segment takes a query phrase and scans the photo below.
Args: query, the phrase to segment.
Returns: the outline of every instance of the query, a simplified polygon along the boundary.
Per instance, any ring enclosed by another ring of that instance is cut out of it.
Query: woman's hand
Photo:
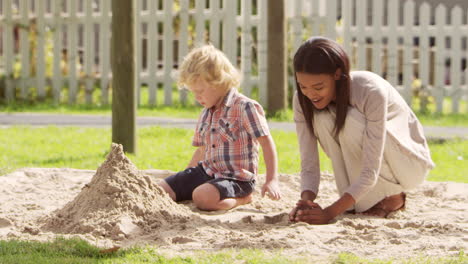
[[[311,224],[328,224],[330,220],[334,218],[326,209],[322,209],[320,205],[309,200],[300,200],[297,204],[296,208],[291,211],[290,216],[291,221],[305,222]]]
[[[293,222],[294,222],[298,221],[296,217],[297,217],[299,211],[304,211],[302,210],[310,209],[316,207],[321,207],[316,203],[312,202],[311,200],[307,200],[301,199],[296,203],[296,207],[294,207],[291,211],[289,215],[289,220]]]
[[[355,204],[355,200],[349,193],[345,192],[343,196],[331,205],[324,209],[323,209],[317,204],[309,200],[300,203],[305,205],[307,209],[298,210],[295,217],[295,221],[299,221],[304,222],[311,224],[326,224],[337,216],[341,214],[347,210],[345,209],[351,208]]]

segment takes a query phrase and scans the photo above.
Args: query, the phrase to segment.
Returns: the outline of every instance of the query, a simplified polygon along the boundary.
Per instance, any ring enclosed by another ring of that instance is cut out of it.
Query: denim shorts
[[[220,200],[223,200],[227,198],[237,198],[246,196],[253,192],[255,185],[255,180],[249,181],[240,181],[231,179],[219,178],[213,178],[207,174],[199,162],[198,166],[189,168],[186,169],[166,178],[165,181],[172,189],[176,195],[176,201],[192,200],[192,193],[197,187],[205,183],[209,183],[216,187],[220,194]]]

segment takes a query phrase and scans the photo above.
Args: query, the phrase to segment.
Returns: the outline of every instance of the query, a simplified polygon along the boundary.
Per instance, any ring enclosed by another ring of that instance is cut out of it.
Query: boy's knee
[[[203,184],[195,189],[192,194],[192,198],[194,203],[196,207],[202,210],[216,210],[216,206],[220,199],[220,197],[219,192],[217,188],[210,184]]]

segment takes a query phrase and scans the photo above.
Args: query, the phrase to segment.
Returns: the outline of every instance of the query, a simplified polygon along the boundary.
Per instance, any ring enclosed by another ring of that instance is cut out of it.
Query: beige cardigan
[[[363,183],[376,182],[383,156],[383,148],[385,140],[395,140],[400,148],[402,154],[424,163],[429,169],[434,167],[423,131],[422,126],[413,112],[395,88],[388,82],[376,74],[364,71],[351,72],[350,106],[355,108],[365,116],[367,123],[363,143],[363,168],[360,176],[360,180],[350,186],[346,191],[354,197],[361,197],[373,187]],[[294,117],[301,155],[301,191],[310,190],[317,194],[320,180],[320,171],[316,136],[309,132],[296,93],[293,100]]]

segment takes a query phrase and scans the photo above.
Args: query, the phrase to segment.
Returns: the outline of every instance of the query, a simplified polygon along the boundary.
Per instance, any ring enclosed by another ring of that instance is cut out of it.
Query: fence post
[[[451,20],[453,29],[453,33],[451,37],[451,49],[450,80],[450,91],[452,102],[452,112],[457,114],[460,110],[460,100],[462,97],[462,91],[460,86],[461,82],[460,78],[462,69],[461,65],[462,51],[462,38],[461,34],[462,30],[461,28],[463,15],[461,7],[455,6],[451,11]]]
[[[399,23],[398,19],[399,19],[398,13],[399,7],[399,1],[395,0],[389,2],[388,8],[389,10],[389,14],[397,14],[395,15],[388,15],[388,23],[389,31],[388,29],[387,58],[387,80],[395,87],[399,86],[398,73],[398,66],[399,62],[398,53],[398,39],[397,28]]]
[[[100,83],[101,87],[101,102],[104,106],[109,104],[109,84],[110,58],[109,60],[110,52],[109,48],[110,44],[110,15],[110,10],[111,0],[105,0],[101,2],[101,9],[102,21],[100,25],[100,39],[99,43],[100,47],[100,55],[99,53],[100,63],[101,79]]]
[[[13,35],[12,8],[12,0],[4,0],[3,3],[4,20],[2,22],[3,36],[2,34],[3,42],[3,48],[4,64],[5,86],[5,97],[6,103],[10,103],[14,101],[16,97],[15,94],[15,84],[13,83],[14,61],[14,41]]]
[[[180,23],[178,43],[178,65],[181,65],[184,57],[188,52],[188,44],[189,36],[188,32],[189,18],[189,0],[181,0],[180,3],[180,12],[179,10]],[[184,106],[187,102],[187,96],[188,92],[184,89],[179,89],[179,97],[180,101]]]
[[[20,43],[21,63],[21,72],[20,91],[21,89],[20,98],[23,100],[27,100],[29,92],[30,83],[29,79],[31,78],[30,64],[31,60],[29,55],[31,50],[30,46],[30,42],[29,37],[31,31],[24,29],[20,30],[20,34],[19,38]],[[30,2],[25,0],[19,2],[20,3],[21,23],[24,25],[29,25],[29,18]],[[53,36],[57,36],[56,32]],[[57,76],[55,73],[53,77]],[[54,49],[56,46],[54,43]]]
[[[252,27],[251,29],[252,24],[250,20],[252,11],[252,1],[246,1],[241,4],[242,25],[241,34],[241,61],[240,66],[243,78],[241,86],[245,95],[250,97],[252,89],[251,78],[252,70]]]
[[[372,23],[373,27],[372,42],[372,47],[371,45],[372,53],[372,71],[378,75],[382,75],[382,61],[383,57],[382,52],[383,54],[382,45],[382,31],[384,4],[383,0],[372,1],[373,10],[372,13]],[[351,23],[351,19],[349,19],[347,23]]]
[[[69,104],[73,104],[77,102],[78,92],[77,68],[78,56],[77,46],[78,30],[78,24],[77,9],[78,2],[73,0],[68,0],[67,4],[69,19],[67,27],[67,40],[68,44],[67,51],[69,69],[68,72],[69,98]]]
[[[414,72],[413,60],[414,56],[414,50],[413,37],[411,33],[414,31],[414,19],[415,15],[414,11],[415,5],[413,1],[408,1],[403,5],[404,13],[404,39],[403,62],[403,96],[408,105],[412,105],[413,88]]]
[[[112,22],[111,59],[113,76],[112,111],[112,140],[113,142],[122,144],[125,152],[136,153],[136,138],[135,134],[136,126],[136,107],[135,74],[134,35],[133,7],[134,1],[122,0],[114,0],[112,3]]]
[[[446,8],[443,4],[439,4],[436,9],[436,32],[435,59],[434,82],[434,88],[432,93],[434,96],[436,103],[436,112],[441,113],[443,112],[443,108],[445,92],[445,57],[446,57],[445,53],[448,49],[445,47],[446,43],[446,35],[445,37],[446,31],[444,28],[447,24],[447,12]]]
[[[270,114],[274,113],[287,107],[287,92],[288,88],[287,83],[287,53],[286,30],[285,0],[277,0],[275,1],[268,1],[267,5],[268,13],[267,43],[268,47],[267,62],[268,67],[267,72],[267,85],[268,89],[267,94],[267,109]]]
[[[267,55],[268,50],[267,43],[267,21],[268,17],[267,10],[268,0],[259,0],[258,10],[259,20],[260,20],[258,28],[258,72],[259,80],[258,84],[259,92],[259,103],[266,108],[267,104],[267,96],[268,92],[267,79],[267,72],[268,68],[267,63]]]
[[[428,112],[427,104],[428,106],[429,86],[429,34],[428,30],[430,23],[430,5],[426,2],[421,5],[419,12],[420,16],[420,28],[419,49],[418,53],[419,73],[419,77],[421,81],[421,88],[419,93],[420,101],[420,112]]]
[[[159,44],[158,20],[152,18],[147,24],[147,46],[151,48],[147,48],[147,66],[146,66],[149,78],[147,84],[149,92],[149,105],[154,106],[157,104],[157,91],[158,85],[157,81],[158,59]],[[149,13],[153,16],[157,17],[158,5],[157,7],[158,1],[149,1],[148,5]],[[142,59],[142,51],[139,52],[138,58]],[[139,6],[136,12],[140,12],[141,8]],[[141,45],[138,50],[141,50]]]
[[[165,35],[163,42],[163,50],[164,72],[164,105],[172,105],[172,85],[173,81],[171,75],[172,70],[174,62],[173,49],[174,42],[173,41],[172,11],[173,7],[173,0],[165,0],[163,4],[164,4],[164,27],[163,31]]]
[[[61,1],[54,1],[52,6],[53,10],[53,24],[54,30],[53,39],[54,43],[53,48],[53,52],[54,56],[53,60],[53,74],[52,78],[53,96],[54,104],[57,105],[60,103],[60,98],[62,83],[62,71],[61,67],[62,53],[62,44],[61,40],[63,39],[62,30],[63,21],[61,16],[62,8]],[[27,18],[28,10],[27,8],[25,11],[26,18]],[[22,54],[27,54],[26,52]]]
[[[84,22],[84,44],[86,52],[83,57],[84,57],[84,68],[85,76],[84,80],[85,86],[85,99],[87,104],[92,104],[92,96],[94,88],[95,77],[93,72],[94,70],[94,51],[95,53],[94,42],[95,39],[94,34],[94,24],[92,23],[93,15],[93,9],[91,1],[85,1],[84,6],[85,17],[89,18]]]
[[[358,70],[366,70],[368,65],[367,56],[367,47],[366,38],[364,34],[358,34],[356,38],[357,42],[357,47],[356,65]],[[367,13],[368,15],[367,0],[358,0],[355,5],[360,7],[356,9],[357,15],[356,19],[357,29],[359,32],[365,32],[365,28],[367,24]]]
[[[45,61],[46,52],[45,48],[46,42],[46,38],[45,11],[46,7],[44,2],[41,2],[37,7],[37,22],[36,20],[37,43],[36,50],[37,48],[36,59],[36,78],[37,96],[40,101],[45,100],[46,94],[45,88],[46,84],[45,70],[46,66],[46,59]]]

